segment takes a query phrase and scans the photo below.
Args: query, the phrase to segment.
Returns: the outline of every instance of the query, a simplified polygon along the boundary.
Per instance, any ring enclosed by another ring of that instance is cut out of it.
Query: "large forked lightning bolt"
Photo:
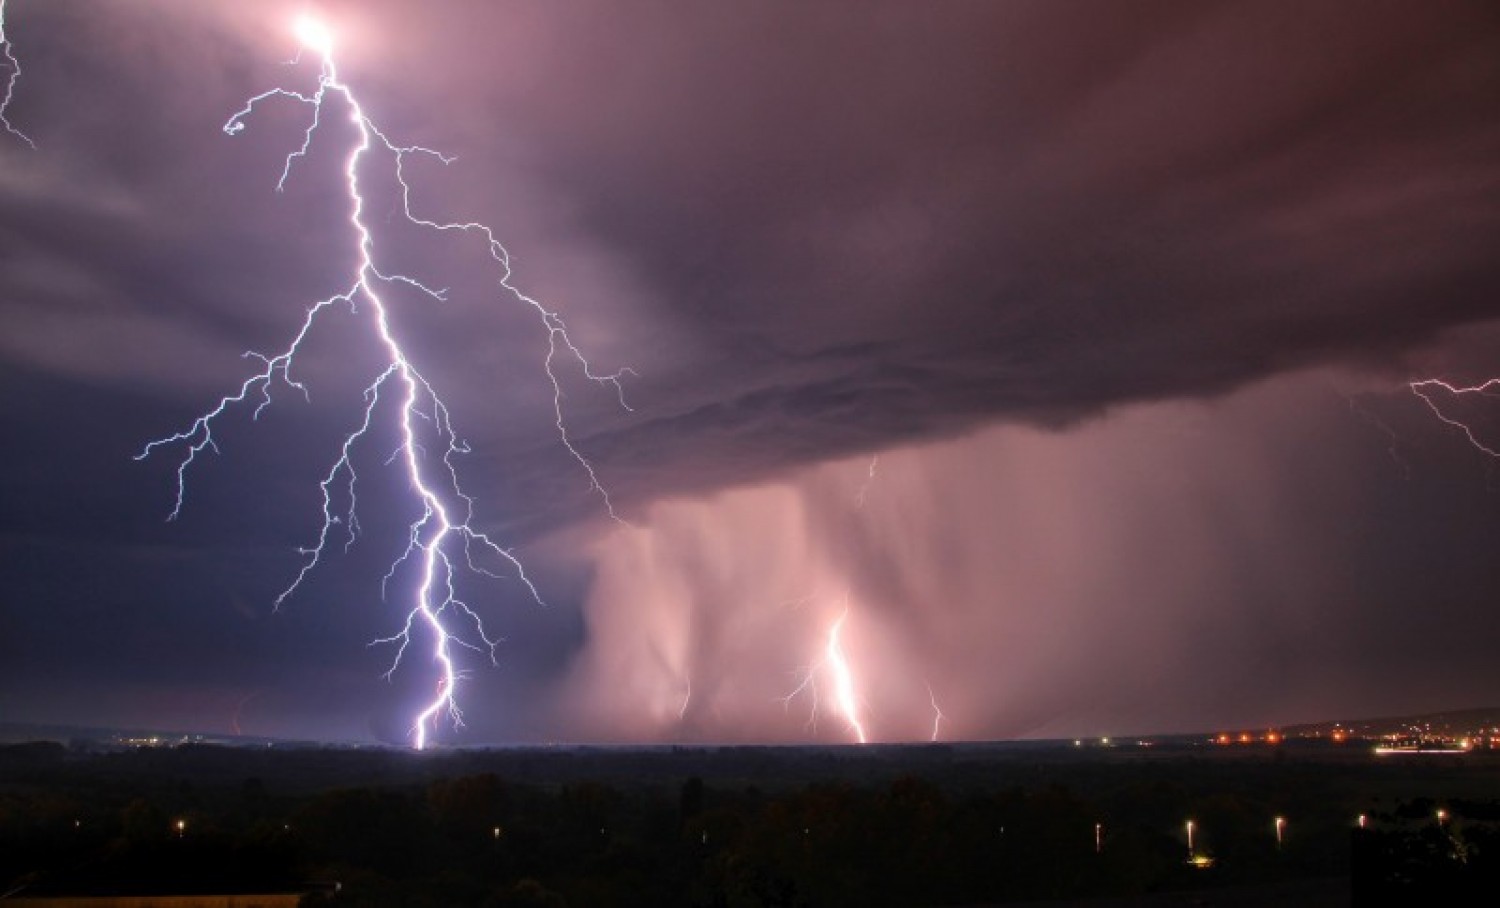
[[[415,214],[403,164],[418,154],[450,163],[452,159],[425,147],[396,145],[368,118],[349,85],[339,79],[332,52],[332,35],[319,23],[305,19],[296,23],[297,38],[321,61],[317,89],[311,94],[278,87],[251,98],[223,127],[228,135],[238,135],[261,102],[286,98],[312,109],[301,145],[287,155],[277,186],[282,190],[296,162],[307,155],[329,102],[342,103],[356,133],[343,168],[356,255],[347,288],[311,305],[290,344],[274,356],[246,353],[262,367],[187,429],[146,444],[138,460],[163,447],[179,446],[184,452],[177,468],[177,495],[169,519],[175,519],[183,509],[187,471],[204,450],[218,451],[213,433],[216,421],[229,411],[253,401],[253,418],[270,404],[273,387],[278,381],[308,396],[308,389],[292,375],[293,360],[319,315],[337,303],[357,314],[363,304],[372,336],[386,363],[365,387],[363,414],[321,482],[323,521],[314,544],[301,550],[304,560],[291,583],[274,601],[278,608],[318,564],[340,525],[348,548],[358,533],[353,452],[383,410],[393,408],[400,445],[395,455],[418,502],[420,515],[410,524],[407,545],[386,574],[383,589],[407,562],[414,562],[418,584],[400,631],[371,643],[396,645],[387,678],[401,665],[416,629],[430,635],[438,677],[434,694],[412,721],[412,738],[417,749],[427,746],[429,726],[445,713],[456,727],[463,725],[455,690],[463,674],[456,661],[455,646],[486,654],[493,664],[498,641],[487,634],[479,615],[455,594],[455,573],[461,568],[497,577],[475,558],[505,561],[539,604],[542,600],[518,558],[471,525],[474,502],[461,488],[454,457],[469,451],[454,430],[447,407],[410,357],[392,328],[382,290],[400,284],[441,300],[445,294],[412,277],[379,269],[375,237],[366,221],[360,174],[372,157],[389,161],[401,192],[404,217],[412,224],[435,231],[479,235],[497,266],[503,290],[535,311],[548,337],[543,368],[553,387],[553,409],[561,443],[582,468],[612,517],[616,514],[593,468],[569,438],[562,415],[562,390],[552,366],[559,354],[573,357],[590,380],[612,386],[624,406],[621,379],[629,370],[597,375],[570,338],[560,316],[512,286],[509,254],[487,225],[436,221]]]
[[[1500,452],[1481,441],[1470,425],[1445,413],[1433,398],[1433,394],[1444,393],[1459,398],[1471,396],[1500,397],[1500,378],[1493,378],[1477,385],[1460,386],[1438,379],[1429,379],[1411,382],[1409,388],[1423,401],[1439,420],[1461,431],[1473,447],[1494,458],[1500,458]]]
[[[16,85],[21,75],[21,66],[14,53],[6,31],[5,12],[5,0],[0,0],[0,58],[3,58],[6,71],[4,91],[0,96],[0,126],[35,149],[34,144],[30,138],[18,129],[9,121],[7,112],[14,95]]]

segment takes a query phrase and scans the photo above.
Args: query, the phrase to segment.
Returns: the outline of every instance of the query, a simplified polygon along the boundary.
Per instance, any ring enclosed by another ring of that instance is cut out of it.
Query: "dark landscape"
[[[1344,734],[1346,727],[1394,729],[1496,720],[1494,710],[1263,731],[1224,746],[1214,734],[1109,740],[858,746],[542,746],[415,752],[395,748],[281,743],[196,743],[191,736],[30,742],[0,749],[0,875],[17,905],[79,904],[68,897],[258,894],[266,905],[977,905],[1027,902],[1114,905],[1373,904],[1394,894],[1423,905],[1500,885],[1500,751],[1478,734],[1462,750],[1376,755],[1377,738]]]

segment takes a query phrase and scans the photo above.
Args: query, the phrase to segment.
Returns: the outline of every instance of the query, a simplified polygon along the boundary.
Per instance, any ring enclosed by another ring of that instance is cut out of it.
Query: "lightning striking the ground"
[[[36,145],[28,136],[12,124],[8,117],[8,109],[14,97],[16,86],[21,76],[21,66],[16,56],[6,28],[6,0],[0,0],[0,59],[3,59],[5,71],[5,82],[3,91],[0,95],[0,127],[12,135],[18,138],[34,149]]]
[[[1492,378],[1476,385],[1464,386],[1437,379],[1429,379],[1411,382],[1409,386],[1412,392],[1422,400],[1438,419],[1462,432],[1473,447],[1493,458],[1500,459],[1500,452],[1483,442],[1470,424],[1445,412],[1435,400],[1434,396],[1445,394],[1459,400],[1476,397],[1495,399],[1500,399],[1500,378]]]
[[[821,658],[808,667],[797,687],[781,699],[784,706],[805,693],[810,697],[811,705],[808,726],[815,729],[821,706],[818,677],[825,672],[830,675],[834,690],[834,709],[845,721],[858,743],[868,743],[868,737],[860,713],[860,701],[854,676],[841,640],[843,628],[849,614],[847,599],[838,617],[830,624]]]
[[[932,730],[929,740],[932,742],[938,742],[942,723],[946,717],[941,708],[932,687],[928,682],[926,686],[929,697],[929,702],[934,714]]]
[[[825,650],[825,659],[833,675],[835,686],[835,702],[840,713],[845,719],[861,744],[867,743],[868,738],[859,716],[859,704],[854,678],[840,640],[842,629],[848,615],[847,608],[831,626]]]
[[[807,728],[816,730],[819,716],[823,709],[820,685],[832,687],[832,710],[843,719],[854,740],[863,745],[870,739],[862,713],[865,700],[857,682],[855,667],[845,645],[844,630],[851,613],[850,596],[846,589],[837,617],[827,625],[820,655],[804,668],[797,670],[798,683],[790,692],[779,699],[785,709],[799,697],[805,696],[810,704]],[[878,453],[870,458],[855,497],[856,507],[863,509],[870,491],[876,480],[879,458]],[[929,740],[937,741],[946,718],[930,683],[924,682],[933,716]],[[809,595],[785,602],[782,606],[797,608],[813,603],[819,596]]]
[[[304,560],[290,583],[275,599],[276,608],[293,596],[338,538],[346,550],[359,534],[354,453],[379,419],[392,419],[400,443],[390,462],[399,465],[415,501],[405,547],[384,576],[383,590],[406,571],[416,576],[401,629],[370,644],[396,647],[387,675],[392,678],[414,643],[431,640],[430,656],[437,675],[434,692],[412,719],[411,736],[416,749],[424,748],[443,715],[457,728],[464,723],[456,693],[464,675],[458,650],[469,649],[495,663],[499,639],[488,633],[479,614],[458,596],[454,578],[463,570],[498,578],[492,567],[508,569],[540,604],[542,597],[513,553],[473,526],[475,501],[461,489],[457,459],[470,450],[454,428],[448,407],[413,359],[392,324],[389,293],[398,287],[441,300],[446,294],[413,276],[382,270],[380,248],[367,216],[361,177],[367,168],[388,165],[401,195],[400,213],[412,225],[434,232],[472,235],[482,241],[507,296],[534,311],[547,337],[542,369],[552,385],[555,422],[561,444],[582,469],[610,516],[619,519],[591,464],[572,442],[563,419],[562,390],[553,364],[560,356],[573,359],[587,379],[610,387],[625,407],[621,380],[630,370],[598,374],[570,337],[561,316],[513,286],[510,255],[489,227],[476,222],[444,222],[415,213],[404,165],[416,156],[450,163],[453,159],[426,147],[396,144],[369,119],[350,84],[341,80],[334,62],[332,33],[316,20],[300,19],[294,30],[305,52],[315,55],[320,69],[314,92],[277,87],[252,97],[222,128],[230,137],[240,134],[261,104],[279,100],[304,105],[310,114],[300,145],[286,156],[276,188],[284,188],[297,162],[307,156],[330,108],[341,108],[354,132],[343,167],[352,251],[349,282],[342,290],[311,304],[290,343],[277,354],[245,353],[261,368],[183,431],[147,443],[137,460],[167,448],[179,450],[176,498],[168,519],[177,519],[184,507],[188,471],[205,451],[218,452],[214,428],[229,412],[248,408],[255,419],[272,401],[273,389],[283,385],[309,398],[309,389],[292,373],[296,357],[320,316],[337,306],[363,318],[368,334],[362,341],[378,351],[384,364],[365,385],[363,409],[321,482],[323,519],[313,544],[300,550]]]

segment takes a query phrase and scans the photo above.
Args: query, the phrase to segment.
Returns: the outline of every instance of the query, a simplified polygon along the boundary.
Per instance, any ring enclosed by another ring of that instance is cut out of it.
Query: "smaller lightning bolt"
[[[1353,396],[1347,396],[1347,401],[1351,412],[1386,435],[1388,439],[1387,452],[1391,459],[1401,471],[1404,478],[1409,480],[1411,476],[1411,471],[1409,466],[1401,456],[1398,447],[1399,436],[1394,429],[1372,412],[1360,404],[1357,398]]]
[[[1461,431],[1473,447],[1493,458],[1500,459],[1500,452],[1482,442],[1471,426],[1460,419],[1447,415],[1434,399],[1435,395],[1446,394],[1456,398],[1477,397],[1500,398],[1500,378],[1491,378],[1478,385],[1464,386],[1456,385],[1440,379],[1428,379],[1411,382],[1409,386],[1413,393],[1423,401],[1439,420]]]
[[[865,505],[868,494],[876,479],[876,474],[880,455],[872,455],[867,471],[867,476],[861,484],[856,497],[856,506],[862,509]]]
[[[867,736],[859,717],[859,705],[853,676],[840,639],[842,628],[848,616],[847,606],[839,617],[831,626],[825,651],[825,656],[832,671],[835,683],[835,702],[861,744],[867,743]]]
[[[943,721],[946,717],[941,708],[938,702],[930,682],[926,684],[929,695],[930,704],[934,714],[933,724],[931,735],[929,740],[935,742],[939,740],[940,729]]]
[[[3,58],[7,72],[3,94],[0,98],[0,127],[23,141],[34,150],[35,144],[31,139],[12,124],[8,118],[7,111],[13,99],[17,83],[21,75],[21,66],[13,51],[13,47],[6,30],[5,12],[6,0],[0,0],[0,58]]]
[[[842,630],[849,613],[846,596],[844,608],[829,627],[822,657],[813,663],[803,674],[800,683],[781,700],[784,706],[804,693],[811,699],[808,727],[815,729],[821,706],[818,677],[825,672],[830,675],[834,690],[833,695],[834,709],[846,722],[859,744],[869,743],[866,731],[860,716],[860,701],[854,676],[841,641]]]
[[[231,720],[232,733],[237,736],[242,735],[241,719],[243,711],[248,704],[260,696],[265,691],[261,690],[256,690],[243,697],[237,702]]]

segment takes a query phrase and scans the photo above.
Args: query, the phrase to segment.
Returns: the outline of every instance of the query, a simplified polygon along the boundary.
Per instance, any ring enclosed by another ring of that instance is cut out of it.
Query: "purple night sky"
[[[874,740],[927,740],[939,703],[945,740],[1204,730],[1500,704],[1500,465],[1431,413],[1407,382],[1433,376],[1470,384],[1500,373],[1500,16],[1493,2],[1257,2],[535,2],[346,0],[316,7],[337,34],[340,72],[391,139],[456,155],[451,166],[416,160],[407,175],[425,211],[490,224],[514,255],[514,284],[557,310],[598,369],[630,368],[629,405],[560,365],[568,430],[629,525],[612,521],[554,430],[541,323],[502,294],[476,240],[404,229],[391,185],[374,188],[370,214],[394,267],[450,290],[448,301],[401,295],[392,315],[472,451],[455,463],[481,528],[523,560],[545,607],[512,577],[464,579],[463,596],[503,642],[496,667],[470,653],[460,694],[468,726],[443,741],[849,741],[830,680],[790,698],[839,617],[864,725]],[[435,675],[420,654],[384,678],[404,610],[380,585],[413,516],[387,432],[361,453],[360,540],[332,552],[292,599],[272,610],[320,526],[320,481],[358,420],[369,350],[334,317],[311,338],[297,369],[310,399],[282,387],[258,421],[240,411],[221,426],[218,453],[194,465],[181,518],[172,522],[175,458],[131,459],[147,441],[182,429],[256,368],[242,352],[282,350],[312,303],[344,288],[353,255],[340,176],[349,130],[334,122],[276,192],[284,157],[302,141],[306,109],[269,102],[232,138],[220,126],[253,95],[279,86],[312,91],[316,66],[289,66],[298,2],[8,0],[5,31],[23,68],[7,118],[37,146],[0,131],[0,503],[0,721],[126,725],[311,738],[398,741]],[[1500,445],[1500,400],[1449,402],[1489,445]]]

